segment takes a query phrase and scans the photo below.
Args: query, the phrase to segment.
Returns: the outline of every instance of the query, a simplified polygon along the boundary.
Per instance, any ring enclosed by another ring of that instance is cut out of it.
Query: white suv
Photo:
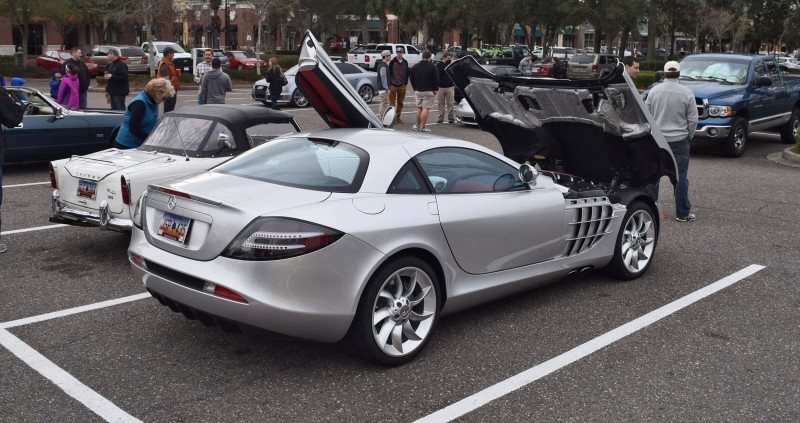
[[[156,59],[152,65],[156,65],[163,57],[163,50],[167,47],[171,47],[175,50],[175,54],[173,58],[173,62],[176,68],[183,72],[192,72],[193,61],[190,53],[188,53],[179,45],[173,42],[159,41],[153,41],[152,43],[154,48],[153,53]],[[149,43],[146,42],[141,45],[142,50],[149,55]]]

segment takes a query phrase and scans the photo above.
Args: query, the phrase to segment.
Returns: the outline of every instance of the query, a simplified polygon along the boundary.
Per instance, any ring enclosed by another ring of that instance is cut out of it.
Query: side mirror
[[[220,133],[217,140],[219,148],[232,148],[232,144],[230,140],[228,135],[223,133]]]
[[[539,171],[533,166],[527,162],[522,164],[519,170],[519,177],[522,182],[532,185],[536,185],[536,181],[539,175]]]
[[[395,122],[396,113],[396,109],[393,107],[388,107],[384,114],[383,113],[382,120],[383,126],[386,128],[392,128]]]
[[[761,76],[756,79],[755,87],[759,87],[770,86],[772,85],[772,78],[769,76]]]

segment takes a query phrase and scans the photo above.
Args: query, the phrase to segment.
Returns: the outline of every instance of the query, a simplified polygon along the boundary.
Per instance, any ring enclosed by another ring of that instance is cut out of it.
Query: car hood
[[[185,162],[183,157],[162,153],[142,151],[133,149],[129,150],[110,149],[83,156],[76,156],[70,159],[65,159],[64,168],[72,177],[96,181],[100,181],[116,172],[125,171],[125,172],[138,171],[167,166],[176,163]]]
[[[497,76],[490,73],[470,56],[452,62],[446,70],[465,97],[475,113],[475,119],[482,129],[496,136],[506,156],[518,162],[536,163],[545,170],[563,171],[596,182],[643,186],[653,183],[665,175],[676,181],[676,164],[670,148],[643,102],[635,87],[620,65],[603,80],[577,81],[510,76]]]
[[[696,98],[705,98],[710,99],[732,95],[740,93],[744,91],[744,85],[733,85],[719,82],[701,81],[693,81],[681,80],[681,84],[690,88],[693,92]]]
[[[309,30],[303,41],[299,61],[299,67],[295,81],[301,92],[328,125],[332,128],[348,127],[353,128],[383,128],[384,124],[359,95],[338,69],[317,40]]]

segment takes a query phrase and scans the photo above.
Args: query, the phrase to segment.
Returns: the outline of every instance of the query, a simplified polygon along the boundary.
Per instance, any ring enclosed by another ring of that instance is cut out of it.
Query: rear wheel
[[[420,353],[430,339],[438,319],[439,305],[439,289],[436,275],[428,263],[417,257],[406,256],[398,258],[386,264],[371,278],[361,299],[349,336],[350,343],[357,353],[384,366],[395,366],[409,362]]]
[[[372,87],[368,85],[365,85],[360,88],[358,92],[361,97],[366,103],[370,103],[374,97],[374,91]]]
[[[653,210],[647,205],[639,201],[634,201],[629,205],[618,235],[614,255],[605,270],[612,275],[618,278],[628,280],[635,279],[641,276],[651,264],[655,249],[658,233],[658,228]]]
[[[298,107],[306,107],[309,103],[309,102],[302,94],[297,88],[293,93],[291,102],[293,106]]]
[[[747,122],[743,117],[739,116],[734,119],[734,122],[730,132],[728,138],[720,144],[720,149],[723,155],[730,157],[740,157],[743,153],[748,140],[748,135]]]
[[[800,109],[795,108],[792,112],[790,119],[787,123],[782,126],[780,131],[781,141],[784,144],[793,144],[797,142],[798,129],[800,131]]]

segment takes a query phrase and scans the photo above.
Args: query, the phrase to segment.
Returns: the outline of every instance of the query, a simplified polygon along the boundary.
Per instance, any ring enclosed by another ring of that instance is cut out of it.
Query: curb
[[[767,159],[774,162],[782,165],[800,168],[800,154],[795,153],[790,150],[794,148],[793,146],[787,148],[780,152],[773,153],[767,156]]]

